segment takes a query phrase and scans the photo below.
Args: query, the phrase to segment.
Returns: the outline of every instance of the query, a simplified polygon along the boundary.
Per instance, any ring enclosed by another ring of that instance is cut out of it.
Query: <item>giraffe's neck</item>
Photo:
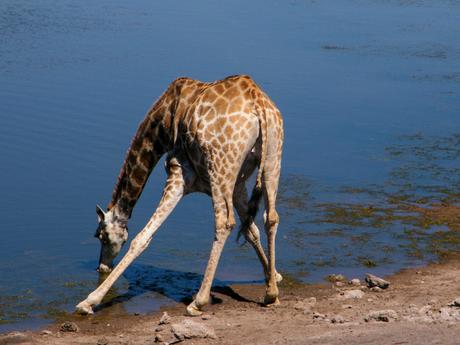
[[[171,142],[171,107],[173,103],[170,99],[171,95],[166,92],[153,106],[139,127],[133,139],[127,154],[112,195],[112,199],[108,207],[109,210],[113,210],[121,221],[127,221],[131,216],[132,211],[143,190],[149,176],[155,166],[164,153],[170,150]]]

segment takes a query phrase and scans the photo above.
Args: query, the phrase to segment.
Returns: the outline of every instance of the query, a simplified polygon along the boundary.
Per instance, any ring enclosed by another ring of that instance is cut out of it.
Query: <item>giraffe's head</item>
[[[127,220],[117,214],[115,207],[105,213],[99,206],[95,206],[99,224],[95,234],[95,237],[99,239],[101,244],[101,248],[98,269],[99,273],[107,273],[111,271],[113,266],[113,261],[120,251],[123,245],[128,240]]]

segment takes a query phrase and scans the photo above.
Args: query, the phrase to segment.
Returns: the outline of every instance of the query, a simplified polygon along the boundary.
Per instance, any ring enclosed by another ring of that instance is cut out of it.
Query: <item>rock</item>
[[[340,287],[342,287],[346,285],[345,283],[341,281],[337,281],[336,283],[335,281],[335,286]]]
[[[204,315],[202,315],[201,319],[204,320],[210,320],[212,317],[210,315],[206,314]]]
[[[160,332],[164,330],[164,327],[163,326],[159,326],[155,328],[155,332]]]
[[[76,323],[68,321],[62,323],[60,329],[60,331],[65,332],[78,332],[79,330],[79,328]]]
[[[343,316],[339,315],[336,315],[331,318],[331,323],[336,324],[341,324],[346,322],[345,318]]]
[[[48,330],[44,330],[40,333],[43,335],[52,335],[52,332]]]
[[[326,277],[326,280],[333,283],[336,282],[341,282],[346,281],[346,277],[341,274],[331,274]]]
[[[341,308],[344,309],[351,309],[354,307],[352,305],[346,304],[347,305],[342,305]]]
[[[167,312],[164,312],[161,318],[160,317],[159,325],[165,325],[170,323],[171,322],[171,318],[168,314]]]
[[[378,277],[371,274],[366,274],[365,280],[369,288],[376,287],[380,287],[378,288],[384,289],[388,288],[390,284],[390,282]]]
[[[316,312],[314,312],[312,317],[313,317],[314,320],[325,320],[327,317],[327,315]]]
[[[216,339],[217,337],[214,330],[204,325],[189,319],[185,319],[181,322],[172,324],[172,331],[174,335],[177,339],[181,341],[185,339],[198,338],[207,338]]]
[[[446,321],[451,322],[456,321],[460,321],[460,309],[448,307],[444,307],[439,310],[438,320],[442,321]]]
[[[348,290],[346,291],[340,292],[338,296],[336,296],[340,299],[362,299],[365,294],[363,291],[359,290]]]
[[[155,337],[154,342],[158,343],[160,342],[164,342],[164,341],[163,337],[159,334],[155,335]]]
[[[361,284],[361,283],[360,279],[356,278],[353,279],[349,281],[349,285],[358,286],[362,285]]]
[[[397,314],[394,310],[388,309],[389,310],[372,311],[363,319],[367,322],[374,321],[387,322],[394,321],[398,319],[398,315]]]
[[[460,307],[460,297],[457,298],[451,302],[448,306],[453,307]]]

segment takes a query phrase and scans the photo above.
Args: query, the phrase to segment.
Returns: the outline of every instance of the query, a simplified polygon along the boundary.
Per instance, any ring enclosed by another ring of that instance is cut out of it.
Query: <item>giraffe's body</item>
[[[102,246],[99,271],[110,271],[114,258],[127,238],[126,224],[152,170],[163,154],[167,154],[166,165],[168,177],[159,206],[144,229],[134,238],[126,255],[98,288],[76,307],[80,313],[91,313],[94,305],[99,304],[109,289],[126,268],[148,245],[153,235],[184,195],[194,192],[204,192],[212,197],[215,219],[215,237],[202,285],[195,299],[187,308],[189,315],[198,315],[202,306],[208,302],[213,277],[226,239],[235,225],[234,206],[242,222],[241,232],[254,247],[263,265],[267,283],[266,304],[272,304],[278,301],[277,281],[281,279],[275,268],[275,236],[279,220],[275,207],[280,169],[283,138],[283,128],[281,114],[265,93],[247,76],[235,76],[211,83],[205,83],[187,78],[176,79],[153,106],[140,126],[129,149],[106,214],[98,208],[100,223],[96,236],[100,238]],[[259,232],[253,221],[262,194],[265,201],[265,223],[268,240],[268,260],[260,243]],[[248,205],[245,181],[259,165],[256,183]]]

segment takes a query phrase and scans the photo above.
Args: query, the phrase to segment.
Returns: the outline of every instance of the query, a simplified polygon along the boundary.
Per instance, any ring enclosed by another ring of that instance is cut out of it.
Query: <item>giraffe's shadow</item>
[[[204,275],[195,273],[172,270],[143,264],[134,264],[122,275],[128,282],[128,288],[124,293],[118,294],[116,288],[111,289],[104,299],[102,303],[95,308],[95,312],[101,310],[117,305],[122,304],[142,295],[152,292],[157,293],[175,302],[187,304],[191,302],[193,296],[198,290]],[[260,304],[260,302],[245,298],[236,292],[230,285],[235,284],[263,284],[263,280],[243,281],[227,281],[215,279],[211,291],[211,304],[223,303],[221,299],[212,293],[216,293],[227,296],[237,301]],[[100,282],[106,277],[100,276]]]

